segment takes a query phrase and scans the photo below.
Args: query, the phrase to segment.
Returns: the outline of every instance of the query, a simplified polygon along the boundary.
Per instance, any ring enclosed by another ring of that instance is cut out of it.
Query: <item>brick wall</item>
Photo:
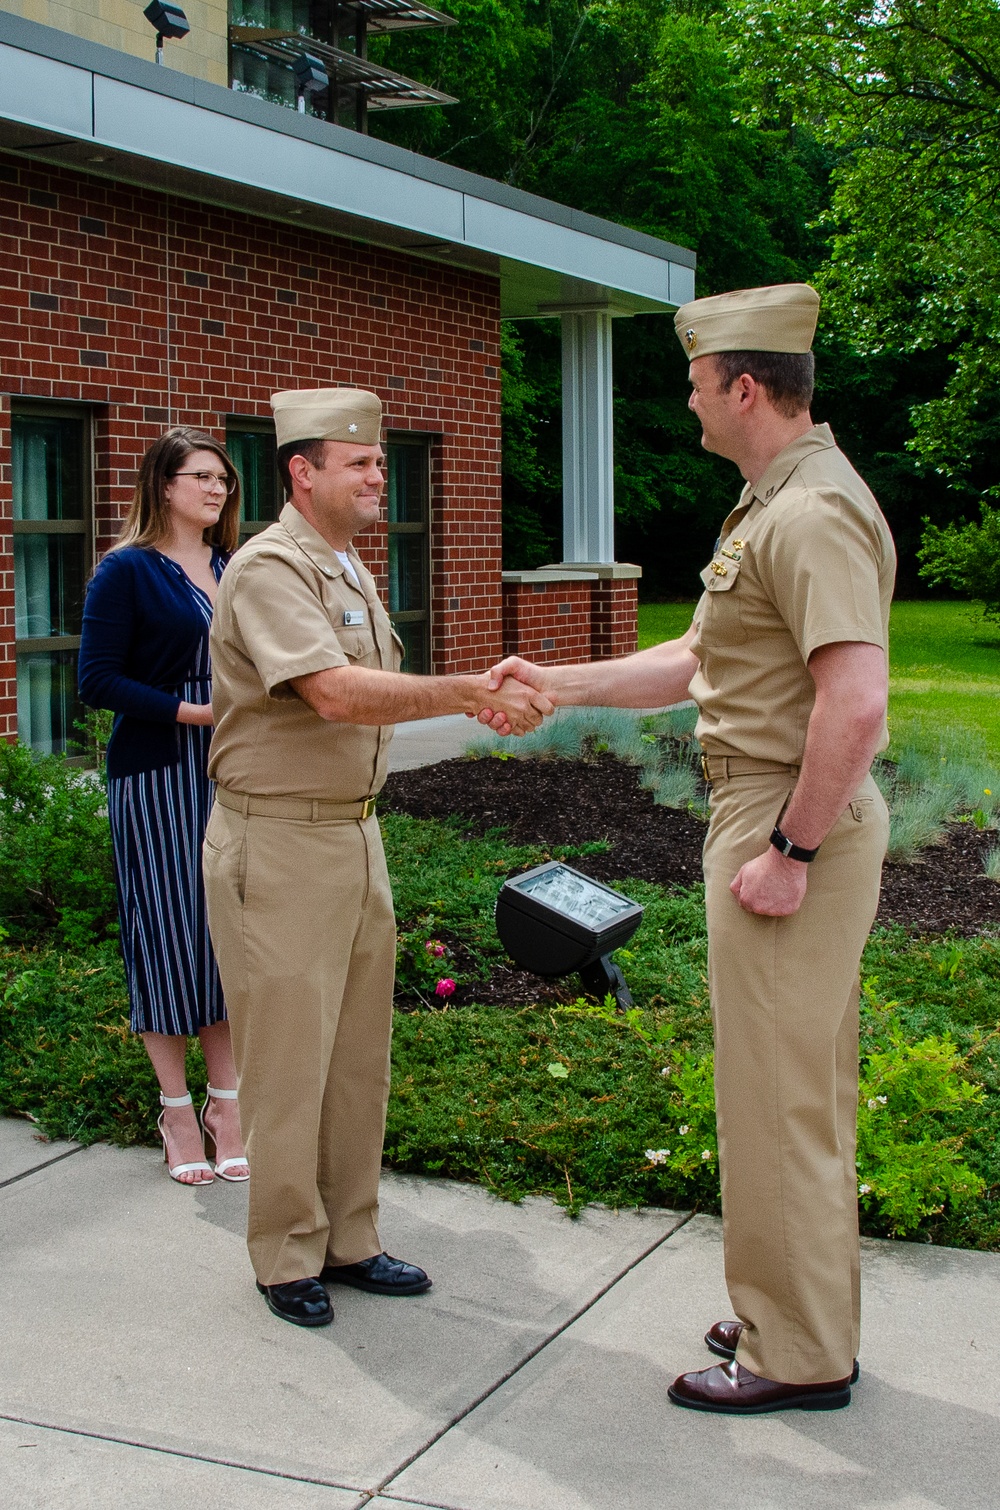
[[[380,393],[389,429],[432,436],[432,649],[434,670],[445,673],[484,668],[501,652],[499,289],[494,279],[203,205],[35,165],[0,153],[0,351],[4,392],[0,423],[0,735],[15,731],[9,397],[80,402],[91,407],[95,439],[95,504],[99,550],[107,548],[128,505],[140,456],[169,422],[196,425],[224,439],[227,415],[270,417],[269,394],[278,388],[356,384]],[[358,538],[359,551],[385,589],[387,554],[385,527]]]
[[[637,643],[637,581],[605,579],[594,583],[592,596],[590,659],[597,661],[634,653]]]
[[[508,582],[503,583],[503,655],[518,654],[540,663],[566,664],[591,660],[591,605],[592,585],[588,582]]]

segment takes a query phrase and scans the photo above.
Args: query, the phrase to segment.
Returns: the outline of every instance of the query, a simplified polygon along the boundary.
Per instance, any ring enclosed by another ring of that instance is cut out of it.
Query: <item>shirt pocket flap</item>
[[[741,568],[741,562],[729,559],[725,559],[717,555],[700,573],[701,580],[706,590],[712,593],[728,591],[736,584]]]
[[[374,660],[376,656],[376,646],[373,632],[370,626],[361,627],[337,626],[336,633],[338,642],[342,650],[349,660],[360,662]]]

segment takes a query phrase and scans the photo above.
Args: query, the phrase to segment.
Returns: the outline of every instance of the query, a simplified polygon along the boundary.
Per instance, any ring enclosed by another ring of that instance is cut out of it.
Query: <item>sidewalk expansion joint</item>
[[[360,1503],[366,1503],[370,1492],[356,1485],[343,1483],[338,1480],[284,1470],[269,1468],[235,1459],[170,1447],[121,1435],[73,1426],[0,1411],[0,1421],[133,1448],[173,1458],[184,1459],[246,1472],[271,1479],[295,1481],[340,1490],[362,1496]]]
[[[0,1190],[20,1181],[44,1169],[84,1151],[86,1146],[82,1145],[44,1160],[31,1168],[6,1179],[0,1182]]]
[[[374,1498],[386,1492],[386,1488],[414,1463],[422,1457],[445,1436],[499,1390],[554,1341],[585,1315],[632,1271],[684,1227],[696,1213],[692,1210],[675,1226],[658,1238],[608,1281],[585,1303],[531,1349],[499,1378],[454,1415],[423,1444],[382,1480],[371,1493]],[[452,1510],[452,1507],[432,1507],[432,1510]]]

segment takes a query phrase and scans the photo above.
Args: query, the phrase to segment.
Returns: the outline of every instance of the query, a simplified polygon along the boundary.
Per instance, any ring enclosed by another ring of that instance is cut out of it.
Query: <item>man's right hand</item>
[[[523,735],[537,727],[543,719],[554,711],[554,705],[544,693],[523,679],[511,676],[496,678],[494,669],[482,676],[484,701],[488,696],[490,706],[480,709],[478,716],[480,721],[489,725],[500,735]]]
[[[491,705],[478,712],[478,720],[501,736],[528,731],[513,728],[506,716],[502,700],[504,690],[512,689],[519,684],[539,694],[534,700],[535,707],[543,705],[546,717],[555,710],[545,685],[545,669],[518,656],[511,656],[496,665],[487,674]]]

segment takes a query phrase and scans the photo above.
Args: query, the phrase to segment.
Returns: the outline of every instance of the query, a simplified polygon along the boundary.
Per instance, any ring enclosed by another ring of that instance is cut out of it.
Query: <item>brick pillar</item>
[[[518,654],[541,664],[570,664],[591,659],[592,621],[592,589],[596,584],[589,574],[568,572],[554,573],[524,571],[503,573],[503,655]]]
[[[591,629],[591,659],[595,661],[606,660],[633,653],[637,647],[637,579],[618,580],[606,579],[595,582],[592,591]]]
[[[637,648],[637,583],[642,574],[641,567],[626,563],[564,563],[542,569],[542,574],[564,573],[570,569],[584,573],[592,579],[590,659],[594,661],[609,659],[634,652]]]

